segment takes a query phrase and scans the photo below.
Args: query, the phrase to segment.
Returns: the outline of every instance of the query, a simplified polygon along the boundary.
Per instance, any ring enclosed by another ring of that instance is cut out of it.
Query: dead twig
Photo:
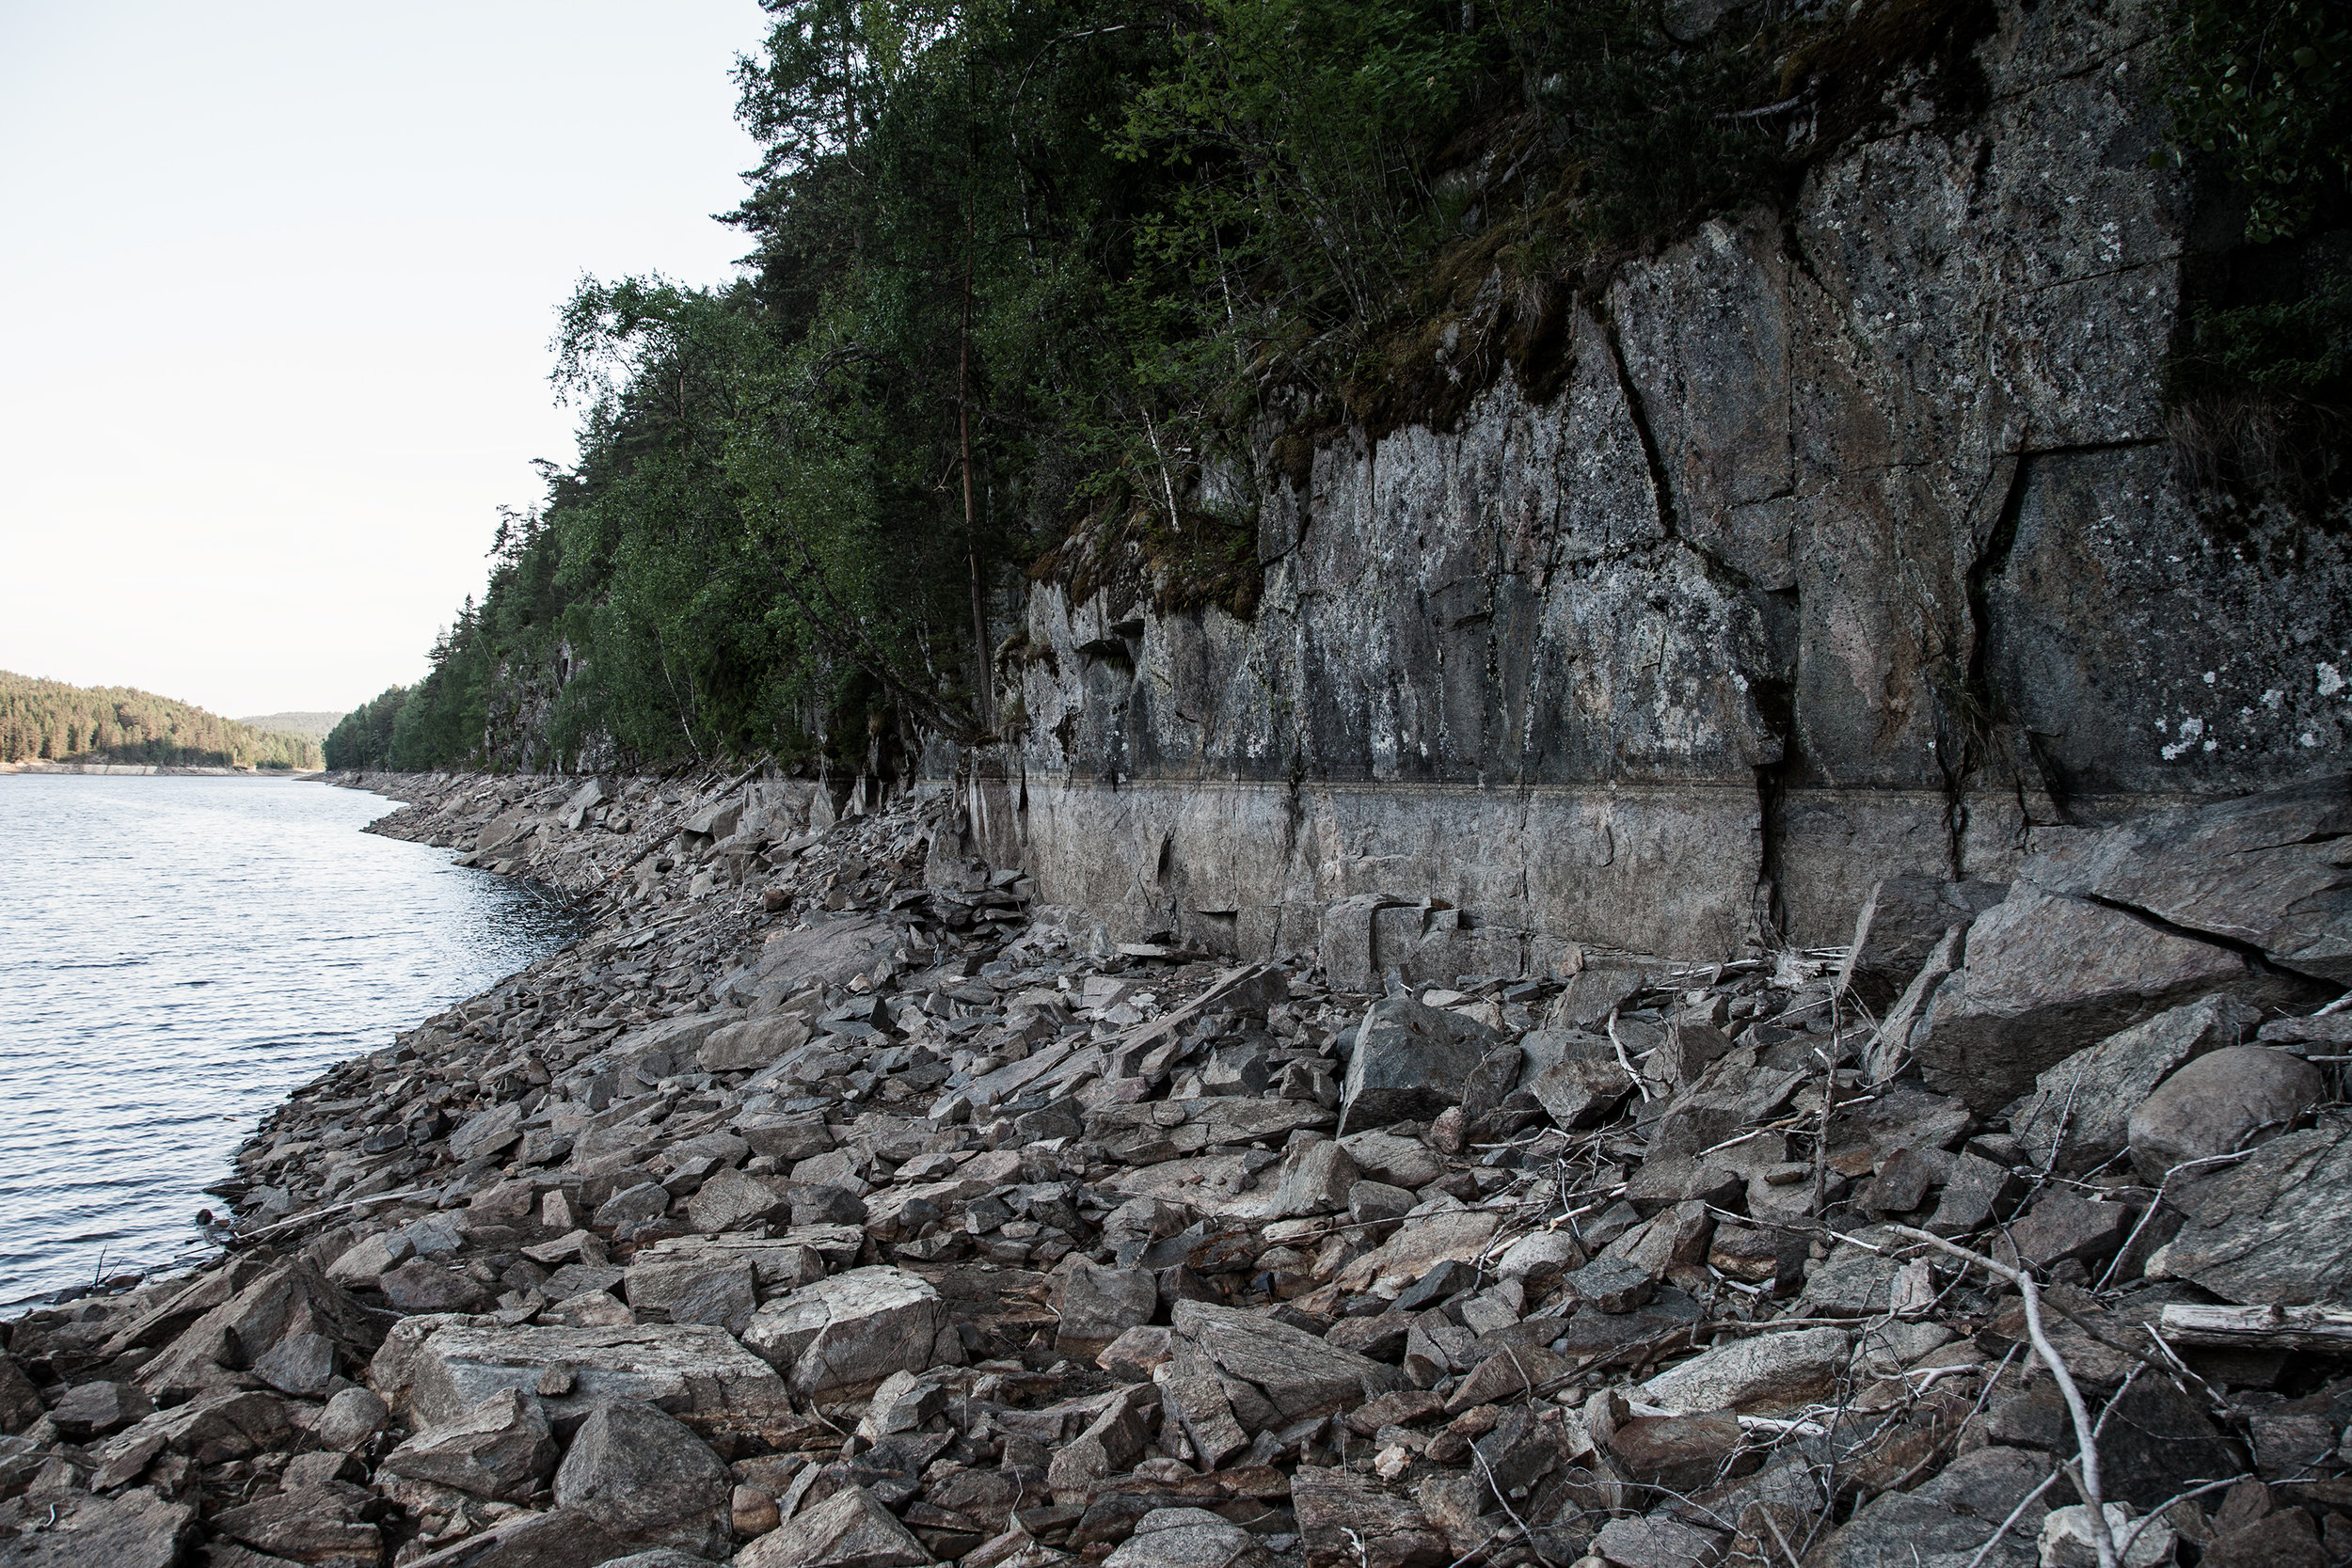
[[[2119,1554],[2106,1518],[2097,1444],[2097,1427],[2068,1366],[2047,1336],[2042,1320],[2040,1286],[2026,1270],[2010,1267],[1925,1230],[1906,1226],[1892,1226],[1892,1232],[1934,1247],[2014,1284],[2021,1293],[2028,1337],[2061,1393],[2076,1433],[2078,1445],[2079,1487],[2088,1509],[2101,1568],[2117,1568]]]

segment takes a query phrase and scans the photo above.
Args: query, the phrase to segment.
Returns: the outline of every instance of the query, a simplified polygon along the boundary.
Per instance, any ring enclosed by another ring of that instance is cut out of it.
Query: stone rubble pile
[[[51,1305],[8,1323],[0,1376],[0,1564],[629,1568],[963,1568],[1741,1564],[1773,1568],[2074,1563],[2136,1563],[2336,1564],[2352,1558],[2352,1119],[2342,1102],[2352,1012],[2331,1010],[2352,974],[2352,781],[2339,780],[2108,831],[2059,832],[2007,888],[1894,877],[1880,885],[1849,950],[1692,964],[1587,951],[1554,974],[1339,992],[1312,958],[1234,966],[1030,909],[1026,879],[964,857],[951,801],[936,796],[833,821],[822,797],[735,780],[572,785],[462,778],[404,784],[418,803],[383,826],[581,895],[593,928],[575,944],[295,1094],[239,1155],[230,1245],[197,1274]],[[2098,1513],[2064,1390],[2097,1417]]]

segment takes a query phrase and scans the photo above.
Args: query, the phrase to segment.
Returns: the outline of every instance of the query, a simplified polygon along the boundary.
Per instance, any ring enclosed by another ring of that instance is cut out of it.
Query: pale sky
[[[498,507],[539,499],[531,459],[572,460],[574,412],[556,407],[547,377],[557,310],[580,276],[658,272],[687,282],[720,282],[748,244],[708,215],[734,207],[756,151],[732,118],[734,55],[755,48],[765,21],[754,0],[413,0],[398,8],[327,0],[0,0],[0,669],[77,683],[135,685],[227,714],[342,709],[423,673],[425,649],[465,594],[481,593]]]

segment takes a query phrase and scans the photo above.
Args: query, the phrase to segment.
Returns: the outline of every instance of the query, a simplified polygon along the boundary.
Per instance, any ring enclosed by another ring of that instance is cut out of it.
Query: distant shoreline
[[[80,774],[112,776],[248,777],[304,781],[322,778],[324,769],[290,770],[216,767],[63,763],[36,761],[0,764],[0,775],[22,774]]]

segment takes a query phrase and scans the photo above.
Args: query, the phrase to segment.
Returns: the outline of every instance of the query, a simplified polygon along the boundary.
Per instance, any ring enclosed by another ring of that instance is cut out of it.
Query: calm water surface
[[[380,795],[266,779],[0,775],[0,1304],[91,1280],[98,1272],[158,1263],[199,1244],[195,1212],[226,1207],[201,1190],[228,1174],[234,1148],[291,1088],[546,954],[573,933],[564,917],[517,883],[449,864],[450,852],[361,834],[359,828],[395,806]]]

